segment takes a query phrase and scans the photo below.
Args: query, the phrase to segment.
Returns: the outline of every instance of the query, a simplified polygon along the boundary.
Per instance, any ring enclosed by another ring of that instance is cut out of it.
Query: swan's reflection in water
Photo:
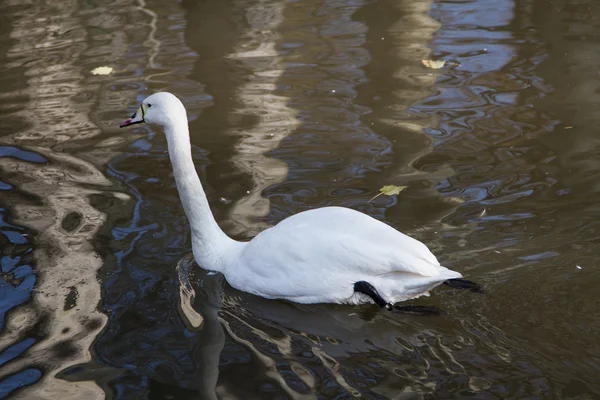
[[[356,307],[330,304],[304,305],[264,299],[229,288],[220,274],[212,274],[199,268],[189,255],[176,263],[175,271],[166,272],[166,279],[155,285],[143,302],[128,306],[113,316],[94,348],[101,365],[80,365],[67,371],[59,377],[72,381],[94,381],[115,399],[147,398],[152,399],[248,399],[279,398],[304,399],[348,397],[385,398],[410,398],[427,394],[450,398],[457,385],[468,384],[470,395],[492,396],[490,382],[481,377],[481,371],[508,368],[519,374],[537,367],[528,361],[533,356],[489,321],[486,302],[495,295],[491,293],[482,299],[443,288],[417,303],[442,306],[449,313],[442,317],[420,317],[383,312],[371,305]]]
[[[512,359],[509,349],[515,345],[483,317],[476,323],[460,314],[459,309],[467,301],[473,301],[473,306],[466,305],[473,312],[477,301],[442,289],[436,302],[442,301],[453,316],[444,318],[422,318],[383,312],[372,306],[356,307],[329,304],[303,305],[264,299],[228,288],[221,275],[209,273],[199,268],[189,256],[178,262],[179,296],[178,311],[188,330],[195,332],[191,347],[193,370],[186,379],[168,380],[165,374],[152,377],[151,398],[160,398],[167,394],[176,398],[262,398],[269,392],[293,399],[313,399],[325,394],[332,397],[342,394],[358,397],[368,394],[375,397],[393,398],[437,391],[449,375],[461,376],[468,381],[472,392],[488,389],[489,382],[472,375],[464,363],[474,347],[486,349],[490,356],[503,355],[503,363],[510,363]],[[457,329],[472,333],[468,335],[457,333]]]
[[[198,332],[194,341],[199,345],[193,351],[193,358],[199,373],[196,379],[191,381],[190,389],[196,390],[200,399],[217,399],[215,392],[219,373],[219,365],[220,355],[223,349],[225,341],[225,335],[218,314],[222,306],[224,275],[211,273],[198,268],[190,254],[181,260],[176,267],[180,283],[180,293],[178,309],[182,318],[190,330]],[[191,268],[195,269],[193,285],[189,273]],[[195,292],[194,287],[195,285],[199,290]]]

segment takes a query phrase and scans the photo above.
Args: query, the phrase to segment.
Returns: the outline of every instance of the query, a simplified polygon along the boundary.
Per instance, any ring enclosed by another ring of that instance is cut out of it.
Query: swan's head
[[[184,107],[180,100],[173,94],[166,92],[160,92],[151,95],[144,100],[141,105],[133,115],[122,123],[120,124],[120,128],[135,124],[142,123],[154,124],[164,126],[171,124],[176,120],[186,119],[186,112]]]

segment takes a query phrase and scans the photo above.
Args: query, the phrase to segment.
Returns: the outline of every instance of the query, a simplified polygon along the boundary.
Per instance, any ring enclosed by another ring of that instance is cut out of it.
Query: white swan
[[[300,303],[345,303],[350,304],[375,303],[390,310],[395,303],[429,294],[430,290],[443,283],[480,292],[480,285],[463,279],[461,274],[443,267],[424,244],[363,213],[343,207],[327,207],[301,212],[260,233],[249,242],[239,242],[230,238],[220,229],[211,212],[208,201],[196,171],[192,157],[186,111],[179,99],[172,94],[164,92],[147,97],[133,116],[122,123],[121,127],[143,122],[163,126],[168,143],[168,149],[179,194],[191,227],[193,254],[198,264],[206,269],[221,272],[232,287],[266,298],[287,300]]]

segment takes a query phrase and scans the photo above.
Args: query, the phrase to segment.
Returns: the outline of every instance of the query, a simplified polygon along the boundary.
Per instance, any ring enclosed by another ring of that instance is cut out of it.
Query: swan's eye
[[[151,104],[147,104],[147,106],[149,109],[152,105]]]

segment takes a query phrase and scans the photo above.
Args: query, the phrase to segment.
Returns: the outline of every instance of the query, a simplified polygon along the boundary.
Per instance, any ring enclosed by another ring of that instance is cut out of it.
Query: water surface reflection
[[[1,268],[0,397],[31,398],[202,399],[319,398],[356,397],[375,398],[596,398],[600,393],[596,377],[600,366],[596,287],[600,278],[594,263],[598,236],[595,40],[600,10],[594,1],[555,0],[552,7],[536,1],[427,1],[255,0],[67,2],[0,4],[0,161]],[[421,318],[382,313],[372,307],[304,306],[262,299],[230,289],[220,275],[208,275],[189,260],[189,230],[174,186],[164,138],[145,125],[125,134],[116,128],[126,111],[151,92],[168,89],[181,97],[188,108],[195,160],[218,220],[229,234],[244,239],[298,211],[325,205],[343,205],[366,212],[427,242],[445,264],[487,284],[485,297],[443,289],[415,303],[442,306],[449,314],[439,318]],[[397,198],[383,197],[367,202],[384,183],[408,186]],[[111,76],[92,76],[89,71],[103,64],[116,69]],[[424,67],[422,59],[447,60],[440,71]]]

